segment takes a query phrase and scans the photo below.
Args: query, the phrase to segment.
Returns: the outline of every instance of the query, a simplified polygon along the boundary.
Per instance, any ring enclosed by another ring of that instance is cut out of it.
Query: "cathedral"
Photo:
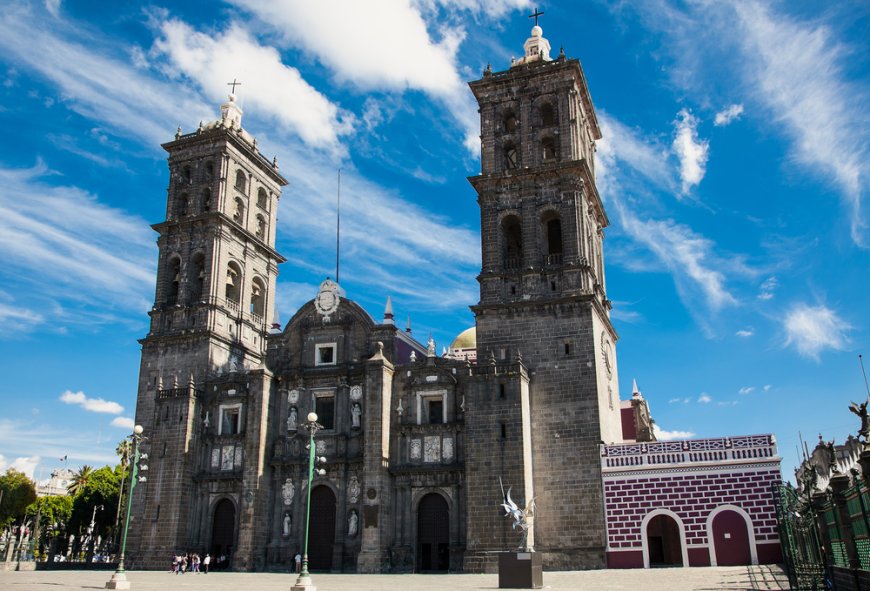
[[[549,569],[603,568],[609,561],[602,445],[622,442],[627,429],[638,442],[653,439],[648,410],[641,396],[620,404],[614,331],[604,273],[603,239],[608,220],[595,183],[595,143],[601,136],[581,63],[560,53],[556,58],[537,24],[524,44],[524,55],[503,71],[487,70],[469,85],[480,107],[481,173],[468,179],[478,194],[482,256],[474,327],[460,335],[443,356],[396,325],[389,299],[381,319],[374,319],[329,278],[282,328],[274,323],[276,276],[284,258],[275,249],[276,215],[285,179],[242,125],[242,111],[232,94],[221,108],[221,117],[163,145],[168,154],[169,178],[166,220],[156,224],[160,257],[149,332],[143,339],[135,419],[148,437],[148,481],[136,488],[127,554],[134,568],[165,568],[169,557],[180,551],[208,552],[236,571],[287,570],[304,543],[307,489],[311,497],[310,569],[337,572],[494,572],[499,551],[515,549],[519,538],[500,508],[500,479],[519,504],[536,499],[537,511],[529,541]],[[323,471],[308,482],[307,415],[318,415],[316,450]]]

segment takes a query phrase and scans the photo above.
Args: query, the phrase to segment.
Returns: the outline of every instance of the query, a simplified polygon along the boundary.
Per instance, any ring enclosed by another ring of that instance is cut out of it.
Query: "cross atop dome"
[[[551,47],[549,41],[542,36],[542,29],[538,23],[538,18],[545,13],[536,9],[534,13],[528,17],[535,19],[535,24],[531,30],[531,35],[524,44],[524,57],[512,62],[511,67],[530,63],[536,61],[552,61],[550,54]]]

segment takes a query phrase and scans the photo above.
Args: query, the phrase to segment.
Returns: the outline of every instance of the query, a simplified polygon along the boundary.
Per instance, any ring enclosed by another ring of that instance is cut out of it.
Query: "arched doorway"
[[[739,566],[752,564],[749,534],[745,518],[736,511],[728,509],[721,511],[714,516],[712,521],[711,532],[717,566]]]
[[[309,544],[308,553],[310,570],[323,571],[331,571],[335,537],[336,515],[336,496],[328,486],[316,486],[311,493],[311,518],[309,524]]]
[[[224,498],[216,504],[213,516],[211,547],[211,551],[213,568],[218,569],[228,568],[230,563],[234,546],[236,523],[236,512],[234,503],[229,499]],[[219,560],[222,556],[226,559],[222,562]]]
[[[649,566],[679,566],[683,564],[680,532],[678,524],[670,515],[660,514],[652,518],[647,525],[646,533],[649,555]]]
[[[417,572],[445,572],[449,570],[449,508],[445,499],[439,494],[431,493],[424,496],[419,503],[417,519],[417,546],[416,550],[417,560],[416,568]]]

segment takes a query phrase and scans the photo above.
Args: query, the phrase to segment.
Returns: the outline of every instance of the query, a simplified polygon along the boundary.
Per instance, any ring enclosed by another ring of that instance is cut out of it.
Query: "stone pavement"
[[[763,565],[752,567],[674,568],[554,572],[544,572],[544,589],[555,591],[704,591],[790,590],[786,576],[779,567]],[[489,590],[498,588],[498,575],[384,575],[314,574],[312,578],[319,591],[380,591]],[[223,573],[174,575],[167,572],[143,571],[127,571],[134,591],[202,590],[207,591],[265,590],[288,591],[295,581],[295,575],[272,573]],[[102,589],[112,572],[98,571],[51,571],[21,572],[0,572],[0,588],[4,591],[76,591],[84,589]]]

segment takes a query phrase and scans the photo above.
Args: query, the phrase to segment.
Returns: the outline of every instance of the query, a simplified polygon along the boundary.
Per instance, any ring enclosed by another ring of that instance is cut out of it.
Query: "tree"
[[[67,530],[73,533],[86,530],[93,516],[95,523],[95,534],[104,535],[113,526],[123,472],[112,468],[108,465],[90,472],[87,482],[81,490],[73,499],[72,514],[69,521]],[[104,506],[94,514],[94,508],[100,505]]]
[[[0,502],[0,528],[4,528],[24,516],[27,507],[36,500],[36,493],[34,484],[26,475],[10,467],[5,474],[0,477],[0,494],[3,498]]]
[[[68,486],[68,493],[74,497],[76,496],[85,489],[93,473],[93,468],[87,465],[84,465],[75,473],[70,484]]]
[[[55,524],[65,524],[70,518],[72,514],[73,504],[73,498],[68,496],[48,496],[38,498],[26,508],[26,516],[35,518],[39,515],[39,527],[43,532]]]
[[[129,464],[133,451],[132,444],[129,439],[123,439],[118,445],[115,450],[120,459],[120,467],[125,468]]]

